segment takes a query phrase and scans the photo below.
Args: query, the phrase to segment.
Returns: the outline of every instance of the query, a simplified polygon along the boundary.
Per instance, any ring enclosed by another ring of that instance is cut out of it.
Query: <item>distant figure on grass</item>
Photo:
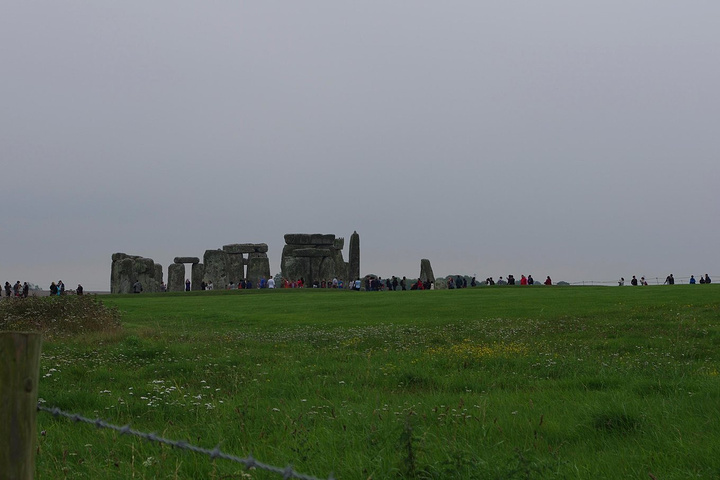
[[[9,282],[6,281],[5,283],[5,287],[6,297],[11,297],[12,293],[12,287]]]
[[[214,289],[214,285],[211,279],[206,286],[207,290],[212,290]]]
[[[525,286],[528,285],[528,282],[526,277],[524,276],[526,275],[521,275],[520,284],[521,286]]]
[[[189,279],[186,279],[185,286],[185,291],[187,291],[189,292],[191,288],[191,283]]]
[[[13,289],[13,292],[15,297],[20,297],[20,292],[22,288],[20,281],[18,280],[15,285],[14,283]]]
[[[405,291],[406,289],[406,284],[407,280],[405,276],[404,275],[402,279],[400,282],[400,286],[402,291]]]
[[[49,288],[51,297],[52,296],[54,296],[58,294],[58,288],[55,282],[53,280]]]
[[[25,299],[26,298],[28,297],[29,289],[29,284],[26,282],[24,282],[22,290],[22,295]]]
[[[674,279],[673,274],[670,274],[670,275],[666,277],[664,284],[669,285],[674,285]]]
[[[689,282],[689,284],[696,284],[696,278],[695,280],[694,275],[691,275]],[[701,278],[701,282],[702,282],[705,280]]]
[[[267,288],[272,289],[276,288],[275,287],[275,281],[273,277],[270,277],[267,281]]]
[[[712,283],[711,282],[711,280],[709,276],[707,275],[709,274],[705,274],[704,278],[705,282],[703,283],[708,284]]]
[[[550,277],[548,276],[547,276],[545,281],[544,284],[545,285],[549,286],[552,285],[552,281]]]
[[[619,281],[618,280],[618,285],[620,286],[624,286],[625,282],[624,277],[621,277]]]
[[[528,285],[533,285],[534,283],[534,278],[533,280],[532,275],[528,275],[527,282]]]
[[[633,286],[637,286],[638,284],[638,279],[637,281],[636,276],[633,275],[632,279],[631,280],[631,285]]]
[[[138,281],[136,281],[133,285],[132,290],[133,288],[133,293],[138,294],[142,292],[143,290],[142,284]]]
[[[641,277],[640,281],[640,285],[645,286],[649,285],[648,284],[644,276],[642,277]]]
[[[65,286],[62,280],[59,280],[57,284],[58,290],[58,295],[64,295],[65,291]]]
[[[78,295],[82,295],[84,294],[84,290],[81,284],[78,284],[77,288],[76,289],[76,294]]]

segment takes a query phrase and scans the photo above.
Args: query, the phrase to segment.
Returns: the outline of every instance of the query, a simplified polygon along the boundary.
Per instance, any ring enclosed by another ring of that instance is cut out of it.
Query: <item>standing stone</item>
[[[162,265],[159,264],[155,264],[155,280],[158,285],[162,284],[163,282],[163,270]]]
[[[228,255],[228,282],[237,285],[239,281],[245,278],[244,268],[245,262],[244,256],[241,254],[234,253]]]
[[[191,271],[191,288],[193,291],[197,290],[201,290],[201,284],[203,280],[205,272],[205,267],[203,263],[193,263]]]
[[[435,279],[429,259],[421,259],[421,265],[420,278],[423,282],[428,281],[434,284]]]
[[[116,253],[112,255],[111,280],[111,293],[118,293],[122,294],[131,292],[132,286],[136,281],[140,281],[145,292],[156,292],[160,290],[160,283],[162,280],[162,266],[156,265],[152,259],[139,256],[127,255],[123,253]]]
[[[224,289],[229,282],[228,279],[228,268],[229,260],[228,255],[225,251],[217,249],[219,250],[206,250],[203,258],[203,262],[205,266],[205,270],[203,278],[206,283],[212,281],[216,289]]]
[[[350,238],[349,249],[349,262],[348,281],[353,281],[360,278],[360,256],[359,239],[359,235],[355,230]]]
[[[185,287],[185,265],[182,263],[173,263],[168,266],[168,277],[167,290],[172,292],[175,291],[183,291]]]
[[[247,269],[247,278],[253,283],[253,287],[257,287],[261,278],[264,277],[266,280],[270,278],[270,269],[269,260],[266,253],[251,253],[249,255]]]

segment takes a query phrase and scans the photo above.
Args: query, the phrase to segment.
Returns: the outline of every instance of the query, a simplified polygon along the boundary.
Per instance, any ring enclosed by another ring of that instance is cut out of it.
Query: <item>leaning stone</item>
[[[421,259],[421,267],[420,278],[423,282],[428,281],[434,283],[435,279],[429,259]]]
[[[200,263],[200,259],[197,257],[175,257],[174,259],[174,263],[179,264],[191,263],[190,264]]]

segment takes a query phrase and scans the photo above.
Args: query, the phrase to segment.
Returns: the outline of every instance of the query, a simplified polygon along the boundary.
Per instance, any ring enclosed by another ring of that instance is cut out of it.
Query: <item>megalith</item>
[[[360,260],[359,239],[359,235],[355,230],[350,238],[349,247],[348,277],[348,281],[353,281],[360,278]]]
[[[421,259],[420,280],[424,282],[428,281],[434,284],[435,279],[429,259]]]
[[[167,290],[172,292],[173,291],[183,291],[185,287],[185,265],[182,263],[173,263],[168,266],[168,275]]]
[[[229,260],[228,255],[223,249],[218,249],[216,250],[206,250],[203,257],[204,271],[203,280],[207,283],[212,282],[216,288],[223,289],[228,285],[228,272]]]
[[[343,280],[348,279],[348,264],[343,260],[342,253],[344,246],[344,238],[337,238],[332,234],[286,234],[284,238],[286,243],[283,249],[281,264],[282,277],[292,281],[302,278],[309,287],[313,282],[322,280],[331,281],[334,277]]]
[[[247,265],[247,276],[246,278],[252,282],[254,286],[258,286],[261,278],[270,279],[270,267],[269,260],[266,253],[261,252],[249,253]]]
[[[162,281],[162,266],[155,263],[152,259],[139,256],[129,255],[122,253],[116,253],[112,255],[111,276],[111,293],[130,293],[135,282],[139,281],[143,286],[143,290],[147,292],[156,292],[160,290],[160,284]]]

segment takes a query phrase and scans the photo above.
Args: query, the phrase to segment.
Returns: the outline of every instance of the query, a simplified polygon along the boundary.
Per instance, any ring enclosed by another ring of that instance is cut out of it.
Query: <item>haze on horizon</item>
[[[86,290],[109,290],[111,255],[117,251],[152,258],[166,269],[175,256],[196,256],[231,243],[268,243],[272,274],[278,272],[284,233],[330,233],[348,238],[355,229],[360,235],[362,274],[418,276],[421,257],[430,259],[436,276],[463,274],[484,277],[529,274],[538,279],[614,281],[619,277],[718,274],[720,149],[720,70],[717,1],[608,1],[593,5],[564,1],[534,2],[221,2],[210,4],[163,0],[155,2],[9,2],[0,19],[2,105],[0,123],[2,166],[0,173],[0,281],[37,283],[44,288],[61,278],[69,288],[81,282]]]

